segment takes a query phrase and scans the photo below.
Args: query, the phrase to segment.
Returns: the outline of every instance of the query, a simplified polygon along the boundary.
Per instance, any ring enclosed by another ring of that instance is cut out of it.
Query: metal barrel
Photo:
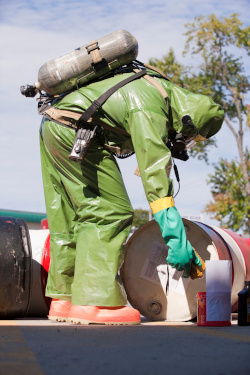
[[[181,273],[167,265],[166,260],[168,249],[163,240],[158,224],[153,220],[144,225],[136,231],[126,244],[124,264],[121,270],[121,276],[130,304],[135,308],[139,310],[141,314],[151,320],[187,321],[197,317],[197,292],[206,292],[206,285],[205,278],[192,280],[190,278],[186,279],[181,277]],[[249,243],[233,232],[210,226],[204,224],[183,219],[187,237],[191,244],[204,260],[231,260],[233,268],[231,301],[232,311],[237,310],[238,292],[243,289],[245,280],[250,274],[250,248]]]
[[[48,236],[48,230],[29,231],[27,226],[24,220],[11,217],[0,217],[0,319],[10,319],[28,317],[39,317],[46,316],[49,310],[50,300],[45,298],[45,288],[48,270],[44,269],[44,264],[48,263],[45,255],[48,251],[46,247],[46,239]]]
[[[49,94],[54,95],[63,93],[105,75],[111,71],[131,62],[136,59],[138,52],[138,43],[134,36],[125,30],[118,30],[106,36],[102,37],[76,49],[64,55],[54,59],[42,65],[38,73],[38,82],[34,85],[38,88],[43,90]]]
[[[28,230],[25,222],[21,219],[17,219],[10,217],[0,217],[0,319],[11,319],[17,317],[24,317],[28,311],[30,300],[31,278],[32,269],[31,254],[31,245]]]

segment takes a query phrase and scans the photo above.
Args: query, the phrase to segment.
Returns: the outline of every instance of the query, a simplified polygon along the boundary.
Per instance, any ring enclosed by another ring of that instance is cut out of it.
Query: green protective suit
[[[40,130],[41,138],[41,160],[47,213],[51,239],[51,262],[47,284],[46,295],[55,298],[70,300],[76,305],[119,306],[126,304],[126,297],[116,276],[123,260],[123,245],[129,232],[133,216],[133,211],[122,178],[119,168],[114,157],[104,146],[98,137],[93,142],[84,160],[80,163],[69,160],[69,155],[75,139],[75,130],[63,126],[47,120],[43,119]],[[181,117],[185,114],[189,114],[200,133],[210,131],[210,136],[218,131],[223,121],[223,111],[207,97],[192,94],[161,78],[155,78],[166,90],[169,96],[170,114],[166,103],[160,92],[143,77],[128,84],[114,93],[94,115],[113,128],[125,130],[128,134],[120,134],[104,128],[105,142],[135,152],[146,196],[155,216],[159,211],[170,209],[161,198],[173,196],[172,181],[167,177],[166,169],[171,159],[170,151],[165,144],[170,126],[181,130]],[[111,87],[134,73],[123,73],[104,80],[92,83],[66,95],[62,95],[54,104],[56,108],[81,113],[89,107],[91,103]],[[167,235],[171,237],[171,229]],[[185,236],[184,230],[181,236]]]

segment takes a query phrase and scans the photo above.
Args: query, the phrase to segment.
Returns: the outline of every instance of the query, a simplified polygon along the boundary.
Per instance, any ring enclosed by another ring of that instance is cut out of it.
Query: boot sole
[[[48,319],[53,321],[64,322],[69,322],[67,317],[53,316],[48,316]]]
[[[74,318],[68,318],[67,321],[69,323],[71,323],[83,325],[88,325],[92,324],[101,325],[137,325],[141,323],[140,321],[128,322],[99,322],[80,319]]]

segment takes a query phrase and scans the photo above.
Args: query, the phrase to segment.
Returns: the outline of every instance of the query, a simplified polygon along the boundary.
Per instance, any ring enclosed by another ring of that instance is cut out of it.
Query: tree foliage
[[[135,209],[134,214],[134,216],[132,226],[138,228],[149,221],[149,211],[147,210],[139,209]]]
[[[248,164],[249,160],[249,152],[246,140],[247,132],[250,128],[250,105],[245,98],[250,88],[250,81],[245,72],[245,61],[242,57],[245,52],[246,59],[250,54],[250,26],[244,27],[237,14],[226,17],[218,18],[213,14],[206,17],[202,16],[195,18],[193,22],[186,25],[186,33],[187,39],[183,55],[191,54],[195,59],[195,67],[187,67],[177,62],[172,49],[162,60],[151,59],[150,63],[159,67],[176,83],[191,91],[207,95],[223,106],[225,113],[225,122],[232,134],[236,142],[238,151],[238,160],[228,161],[221,159],[215,167],[214,174],[210,176],[209,181],[212,185],[213,201],[206,206],[206,212],[217,218],[222,223],[235,230],[242,228],[250,234],[250,212],[249,208],[250,192],[250,185]],[[190,155],[208,161],[208,151],[211,145],[216,146],[216,141],[213,139],[206,143],[198,143]],[[242,188],[243,194],[234,189],[230,173],[226,173],[227,168],[236,175],[238,185]],[[244,214],[238,214],[229,202],[239,202],[240,208],[244,197]],[[223,183],[232,188],[224,192]],[[223,182],[218,177],[218,173],[224,173]],[[172,67],[163,65],[172,63]]]
[[[185,78],[187,74],[187,68],[176,60],[176,57],[173,48],[170,48],[169,53],[163,56],[162,60],[155,58],[153,58],[149,60],[149,64],[158,68],[175,84],[179,86],[184,87],[185,85]]]
[[[242,233],[248,233],[248,223],[246,218],[249,214],[250,208],[250,202],[246,193],[242,170],[240,163],[234,160],[230,162],[222,158],[221,158],[215,168],[214,174],[209,175],[209,182],[212,186],[211,190],[213,199],[207,205],[205,211],[211,215],[213,219],[219,221],[222,227],[228,227],[233,229],[236,231],[241,230]],[[250,154],[247,155],[248,165],[248,173],[250,173]]]

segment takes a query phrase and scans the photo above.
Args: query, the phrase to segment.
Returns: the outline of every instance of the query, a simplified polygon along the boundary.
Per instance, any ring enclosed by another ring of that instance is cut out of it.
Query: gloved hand
[[[162,233],[163,238],[166,244],[169,248],[167,259],[168,264],[175,268],[179,271],[183,271],[183,277],[188,278],[189,276],[192,278],[202,277],[203,273],[205,269],[205,265],[201,258],[197,254],[187,239],[184,226],[181,218],[176,208],[174,207],[168,207],[170,208],[165,208],[155,213],[154,217],[156,221],[159,225]]]
[[[205,270],[205,263],[196,251],[194,250],[196,254],[196,255],[200,260],[202,265],[200,266],[192,261],[191,266],[190,278],[193,279],[200,278],[202,277]]]

